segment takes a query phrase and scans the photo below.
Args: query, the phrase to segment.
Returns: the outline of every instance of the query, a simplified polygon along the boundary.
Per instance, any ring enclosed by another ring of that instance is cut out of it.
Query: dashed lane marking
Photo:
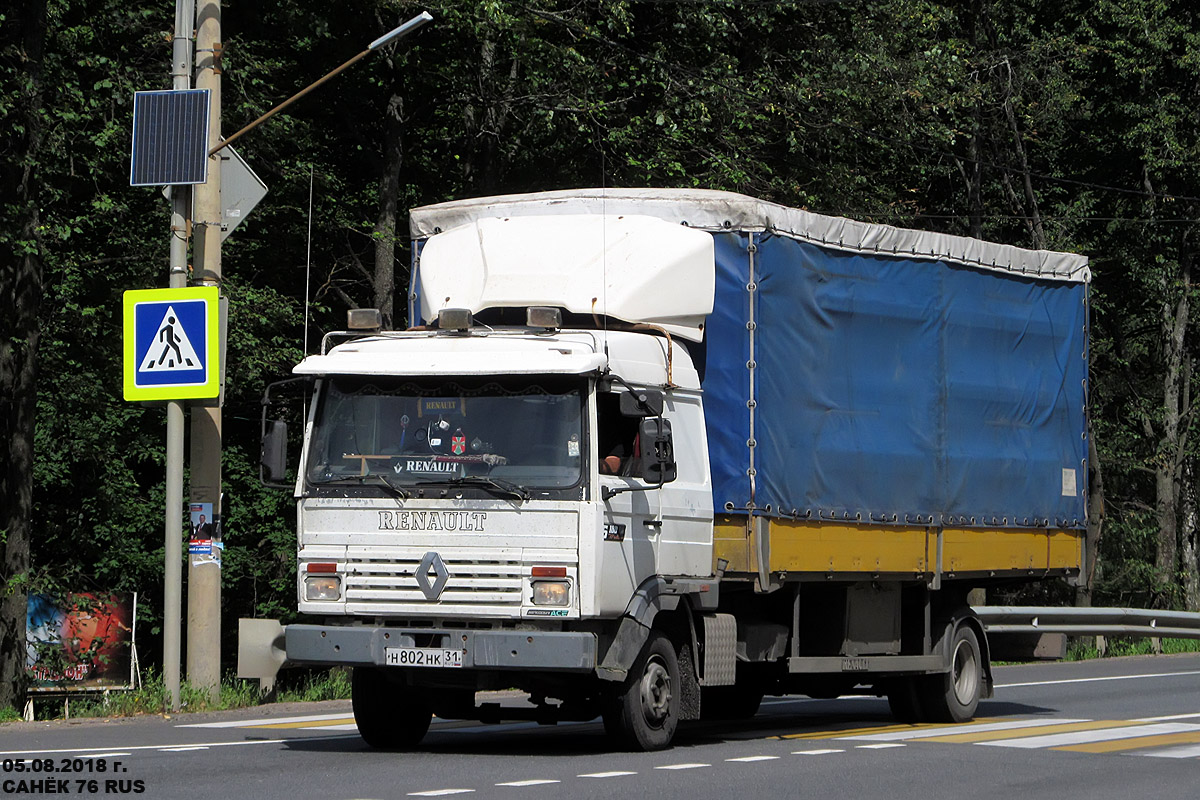
[[[562,781],[550,779],[530,779],[526,780],[514,781],[508,782],[496,783],[495,786],[510,787],[525,787],[560,783]]]
[[[781,758],[779,756],[763,755],[757,755],[755,756],[749,756],[725,759],[726,762],[747,763],[774,760]]]
[[[855,749],[884,749],[901,748],[907,745],[903,743],[893,742],[885,742],[879,743],[861,745],[857,745]]]
[[[444,796],[471,793],[476,791],[473,789],[469,789],[452,788],[448,789],[432,790],[418,792],[412,792],[408,793],[409,796],[428,797]]]
[[[832,754],[845,752],[844,749],[812,749],[814,750],[792,751],[792,755],[797,755],[812,756]]]
[[[638,772],[626,771],[610,771],[608,772],[591,773],[576,775],[580,778],[594,778],[601,779],[636,775]]]
[[[663,765],[655,767],[655,769],[662,770],[684,770],[711,767],[711,764],[703,763],[682,763],[680,764]]]

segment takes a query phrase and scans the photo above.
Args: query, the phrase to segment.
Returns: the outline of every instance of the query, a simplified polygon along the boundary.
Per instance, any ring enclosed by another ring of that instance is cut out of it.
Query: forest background
[[[238,149],[271,191],[223,247],[223,291],[231,300],[224,438],[225,542],[222,601],[229,661],[238,616],[289,617],[294,606],[294,506],[289,496],[260,487],[257,466],[259,393],[343,322],[347,307],[379,306],[402,327],[410,252],[405,209],[462,197],[577,187],[698,187],[731,190],[825,214],[1085,254],[1091,259],[1091,559],[1085,592],[1052,585],[1035,601],[1200,609],[1198,542],[1200,334],[1193,322],[1193,266],[1200,240],[1200,6],[1181,0],[809,0],[227,0],[223,8],[223,126],[226,136],[358,52],[379,35],[427,8],[437,22],[366,60],[239,141]],[[164,410],[122,401],[121,296],[126,289],[166,286],[170,205],[156,189],[128,187],[133,93],[170,87],[172,0],[22,0],[0,13],[0,453],[0,705],[10,705],[24,654],[24,597],[27,592],[138,591],[142,661],[157,663],[163,574]],[[304,325],[310,186],[312,201],[310,324]]]

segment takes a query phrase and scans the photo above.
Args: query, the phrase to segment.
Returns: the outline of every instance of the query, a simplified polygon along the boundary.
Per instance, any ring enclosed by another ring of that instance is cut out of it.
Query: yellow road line
[[[923,737],[912,741],[943,743],[971,743],[997,741],[1049,734],[1072,732],[1118,727],[1127,727],[1130,723],[1123,721],[1106,721],[1101,720],[1069,723],[1054,725],[1043,725],[984,732],[974,732],[933,737]]]
[[[323,727],[328,726],[350,724],[354,723],[354,718],[352,716],[344,718],[314,721],[252,725],[245,726],[246,728],[263,729],[293,729]]]
[[[944,727],[951,731],[954,726],[941,723],[920,723],[918,724],[894,724],[886,726],[864,727],[857,728],[851,727],[813,732],[792,734],[784,734],[774,738],[791,740],[798,739],[816,739],[837,738],[852,735],[862,735],[935,729]],[[976,718],[968,724],[999,722],[1002,718]]]
[[[1107,741],[1055,747],[1049,749],[1078,752],[1097,753],[1105,753],[1167,745],[1195,743],[1200,743],[1200,731],[1169,734],[1164,734]]]

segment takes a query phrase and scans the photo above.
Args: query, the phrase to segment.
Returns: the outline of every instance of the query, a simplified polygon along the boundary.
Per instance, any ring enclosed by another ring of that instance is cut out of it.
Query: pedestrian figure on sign
[[[178,343],[180,340],[174,331],[175,319],[173,315],[167,318],[168,323],[160,330],[158,338],[165,343],[162,353],[157,363],[161,365],[173,348],[175,355],[175,360],[168,363],[168,367],[174,367],[176,363],[186,362],[188,366],[193,366],[191,359],[184,359]]]

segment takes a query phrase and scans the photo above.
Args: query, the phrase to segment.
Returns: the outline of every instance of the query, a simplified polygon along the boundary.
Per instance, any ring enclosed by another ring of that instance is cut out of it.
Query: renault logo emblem
[[[415,575],[416,581],[426,599],[432,601],[437,599],[444,589],[450,574],[438,552],[431,551],[425,553],[417,568]]]

